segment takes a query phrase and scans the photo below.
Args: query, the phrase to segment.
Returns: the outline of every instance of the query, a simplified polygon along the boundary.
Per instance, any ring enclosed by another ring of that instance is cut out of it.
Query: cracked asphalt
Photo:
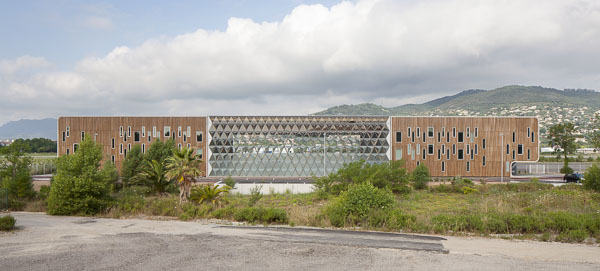
[[[37,213],[11,213],[16,218],[19,230],[8,233],[0,233],[0,270],[238,270],[452,270],[567,270],[600,270],[600,248],[596,246],[499,240],[495,239],[428,236],[404,234],[345,231],[308,228],[227,226],[203,221],[192,222],[133,219],[112,219],[77,217],[55,217]]]

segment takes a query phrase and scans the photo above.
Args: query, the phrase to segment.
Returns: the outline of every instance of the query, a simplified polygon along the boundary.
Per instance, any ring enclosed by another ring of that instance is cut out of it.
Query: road
[[[9,233],[0,233],[0,270],[238,270],[511,270],[600,270],[600,248],[596,246],[478,238],[429,236],[383,233],[351,232],[307,228],[226,226],[207,221],[186,222],[133,219],[108,219],[77,217],[54,217],[36,213],[14,213],[20,230]]]

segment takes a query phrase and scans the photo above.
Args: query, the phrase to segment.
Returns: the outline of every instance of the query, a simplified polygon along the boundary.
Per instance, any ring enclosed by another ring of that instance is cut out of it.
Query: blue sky
[[[80,1],[68,0],[46,1],[25,1],[3,1],[0,11],[0,34],[6,42],[0,43],[0,59],[12,59],[23,55],[42,56],[62,68],[67,69],[84,57],[105,55],[116,46],[125,45],[134,46],[148,39],[163,36],[171,36],[194,31],[199,28],[211,30],[222,30],[226,28],[228,19],[232,17],[250,18],[259,22],[280,20],[298,5],[319,3],[329,7],[339,1],[295,0],[270,0],[252,1],[248,0],[180,1],[139,0],[125,1]]]
[[[332,106],[367,102],[388,106],[422,102],[468,89],[492,89],[507,85],[538,85],[560,89],[573,88],[600,89],[600,0],[373,0],[331,1],[305,0],[239,1],[228,0],[216,1],[4,1],[0,0],[0,124],[11,120],[79,115],[225,115],[242,114],[297,115],[314,113]]]

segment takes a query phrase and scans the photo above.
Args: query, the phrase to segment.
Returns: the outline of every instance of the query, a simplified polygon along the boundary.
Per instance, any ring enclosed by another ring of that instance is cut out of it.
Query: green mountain
[[[600,93],[592,90],[561,90],[536,86],[516,86],[512,85],[490,90],[467,90],[454,95],[440,98],[421,104],[408,104],[389,108],[367,103],[355,105],[344,105],[333,107],[323,111],[315,113],[315,115],[432,115],[464,115],[468,113],[472,115],[512,115],[538,115],[534,110],[543,111],[544,106],[548,109],[557,108],[566,108],[577,109],[587,107],[584,111],[592,113],[600,109]],[[536,110],[519,109],[532,107],[536,106]]]

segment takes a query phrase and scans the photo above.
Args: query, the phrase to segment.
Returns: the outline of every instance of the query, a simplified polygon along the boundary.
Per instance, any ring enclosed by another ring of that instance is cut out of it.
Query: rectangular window
[[[182,148],[182,144],[178,144],[178,149],[181,150]]]
[[[178,137],[182,137],[182,127],[180,126],[178,126]]]
[[[506,147],[506,154],[509,155],[510,153],[509,144],[507,144]]]
[[[420,131],[420,127],[417,127],[416,129],[417,137],[420,137],[421,132]]]
[[[483,156],[482,159],[482,164],[485,168],[486,164],[486,156]]]
[[[152,137],[157,137],[157,131],[156,126],[153,126],[152,129]]]
[[[414,142],[415,142],[415,132],[412,132],[412,136],[411,141]]]
[[[473,160],[474,160],[474,154],[472,151],[470,154],[470,159]]]
[[[424,131],[423,134],[422,141],[425,142],[426,142],[426,134]]]
[[[458,149],[458,160],[463,160],[464,158],[464,150],[462,149]]]
[[[517,152],[519,152],[516,154],[521,155],[523,154],[523,146],[522,144],[518,144]]]
[[[127,138],[126,134],[123,138],[123,141],[126,142],[127,142]]]
[[[188,150],[189,149],[191,148],[191,144],[188,143],[187,146]]]
[[[396,160],[401,160],[402,158],[402,149],[396,149]]]
[[[516,159],[515,150],[512,150],[512,159],[515,160]]]
[[[411,131],[411,127],[408,127],[408,135],[410,136],[412,134]]]
[[[128,156],[127,155],[127,149],[125,149],[124,152],[124,157]]]
[[[514,131],[512,134],[512,141],[513,143],[516,142],[516,134]]]
[[[115,156],[113,155],[112,154],[111,159],[111,160],[114,165],[115,161]]]
[[[111,149],[115,149],[115,138],[112,138],[111,143]]]
[[[428,127],[428,136],[429,138],[433,138],[434,136],[434,127]]]
[[[123,137],[123,133],[124,131],[123,126],[120,126],[119,131],[119,137]]]
[[[456,153],[456,144],[453,144],[452,147],[452,155],[455,155]]]
[[[447,151],[446,154],[446,159],[449,160],[450,160],[450,151]]]
[[[466,153],[469,154],[470,154],[470,146],[468,143],[466,146]]]
[[[510,162],[507,161],[505,164],[506,166],[506,170],[504,171],[508,172],[510,169]]]
[[[477,138],[478,136],[478,127],[475,127],[474,130],[474,137]]]
[[[62,132],[62,141],[65,142],[66,140],[66,132]]]
[[[128,150],[131,150],[131,144],[128,144]]]
[[[437,154],[437,159],[440,160],[441,158],[441,151],[439,148]]]
[[[482,149],[485,149],[486,147],[486,141],[485,137],[482,141]]]
[[[66,137],[70,137],[70,126],[66,126]]]
[[[470,172],[470,162],[467,162],[466,164],[466,168],[467,172]]]
[[[85,138],[85,133],[83,130],[81,133],[81,140],[83,141]]]
[[[69,148],[67,148],[66,151],[66,155],[69,155]]]
[[[534,133],[532,130],[531,135],[531,142],[534,143],[535,141]]]
[[[445,145],[442,145],[442,154],[445,154],[446,150],[445,152]]]
[[[411,144],[408,144],[407,147],[407,155],[411,155]]]
[[[447,133],[446,139],[447,141],[445,142],[449,143],[450,139],[450,136],[448,131]]]
[[[153,141],[152,140],[152,138],[150,134],[149,133],[147,140],[149,142]]]
[[[470,127],[467,127],[466,130],[466,137],[469,138],[470,136]]]
[[[422,155],[422,159],[425,160],[426,160],[426,149],[423,149]]]
[[[146,136],[145,126],[142,126],[142,136],[141,134],[142,138],[143,138],[147,137]]]
[[[440,143],[441,143],[441,134],[442,133],[438,132],[437,137],[437,142]]]
[[[433,155],[434,153],[434,146],[433,144],[429,144],[428,147],[428,155]]]
[[[452,130],[453,136],[453,138],[456,138],[456,129],[454,126]]]
[[[527,151],[527,159],[530,160],[531,159],[530,150],[529,148]]]
[[[166,138],[170,137],[170,126],[164,126],[164,137]]]
[[[445,163],[443,160],[441,166],[441,171],[444,172],[445,172]]]
[[[187,131],[186,132],[188,133],[186,133],[188,137],[191,136],[192,132],[191,134],[191,126],[187,126]]]
[[[123,144],[121,143],[119,147],[119,153],[122,154],[123,154]]]
[[[458,142],[460,143],[464,142],[464,137],[463,132],[458,132]]]
[[[399,131],[397,132],[396,133],[396,142],[402,142],[402,135],[401,137],[402,133]]]
[[[145,153],[145,144],[142,144],[142,153]]]
[[[528,139],[530,136],[531,130],[530,132],[530,127],[528,127],[527,130],[527,135]]]
[[[187,134],[185,131],[183,134],[183,141],[186,142],[187,142]]]
[[[475,146],[474,151],[476,156],[478,153],[478,144],[473,145]]]
[[[444,135],[446,132],[445,127],[442,127],[442,137],[444,137]]]
[[[416,154],[419,155],[420,153],[420,144],[417,144],[416,149]]]
[[[141,132],[137,131],[135,132],[134,133],[134,142],[139,142],[140,140],[140,133]]]
[[[420,163],[418,160],[416,164],[417,164],[417,168],[420,164]]]
[[[131,137],[132,129],[131,131],[131,126],[128,126],[128,135],[126,136]]]
[[[203,138],[203,132],[201,131],[196,131],[196,138],[197,142],[202,142]]]
[[[74,144],[73,145],[73,153],[77,153],[76,152],[78,149],[78,144],[76,143]]]

